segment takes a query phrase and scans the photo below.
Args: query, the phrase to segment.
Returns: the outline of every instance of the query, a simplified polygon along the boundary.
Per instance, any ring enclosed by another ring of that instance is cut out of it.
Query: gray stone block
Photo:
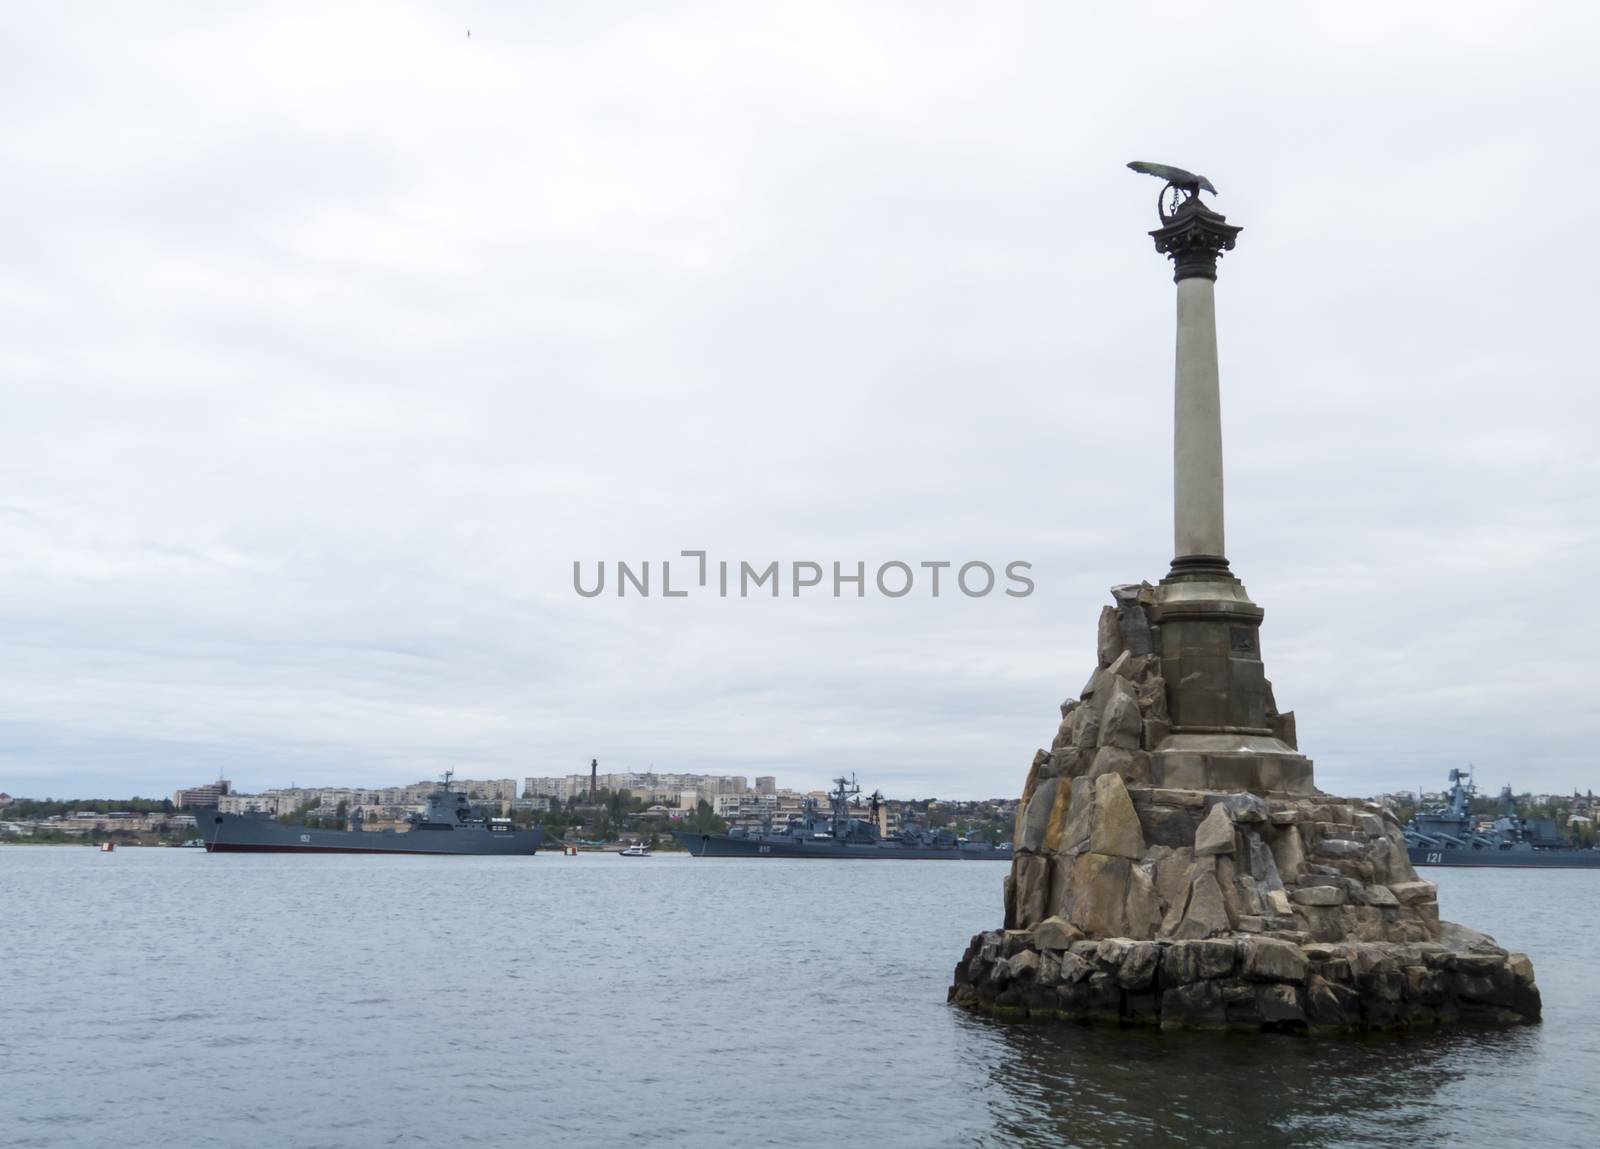
[[[1046,906],[1049,893],[1050,872],[1049,859],[1037,855],[1019,854],[1014,862],[1015,894],[1017,910],[1017,927],[1024,930],[1046,917]]]
[[[1235,850],[1234,827],[1225,805],[1219,804],[1213,806],[1198,827],[1194,842],[1196,856],[1230,854]]]
[[[1310,886],[1295,889],[1291,896],[1294,903],[1305,906],[1337,906],[1345,903],[1345,890],[1335,886]]]
[[[1338,860],[1362,858],[1366,855],[1368,847],[1365,843],[1350,838],[1325,838],[1318,842],[1313,851],[1314,855],[1325,858]]]
[[[1034,926],[1032,932],[1034,944],[1039,950],[1068,950],[1073,942],[1083,938],[1083,933],[1060,916],[1050,916]]]
[[[1288,942],[1262,937],[1248,939],[1242,947],[1243,963],[1243,976],[1250,980],[1299,982],[1306,980],[1307,960],[1301,947]]]
[[[1198,981],[1166,990],[1161,999],[1161,1027],[1167,1029],[1224,1030],[1228,1024],[1220,991],[1216,983],[1211,981]]]
[[[1157,648],[1153,645],[1149,619],[1142,606],[1135,602],[1123,607],[1119,614],[1119,637],[1124,648],[1135,656],[1152,654]]]
[[[1095,853],[1138,859],[1142,857],[1145,847],[1139,820],[1123,780],[1116,773],[1109,773],[1094,779],[1095,788],[1089,850]]]
[[[1190,884],[1192,880],[1195,858],[1192,848],[1186,847],[1172,850],[1153,861],[1153,878],[1158,898],[1169,908],[1175,907],[1180,916],[1186,902]]]
[[[1436,900],[1437,886],[1432,881],[1418,880],[1410,882],[1391,884],[1389,889],[1401,904],[1408,906],[1423,902]]]
[[[1071,873],[1071,891],[1066,909],[1067,919],[1091,937],[1116,937],[1126,934],[1125,919],[1129,877],[1132,863],[1128,858],[1085,852],[1074,857]]]
[[[1135,692],[1125,679],[1117,677],[1108,688],[1099,728],[1098,743],[1101,747],[1111,746],[1127,749],[1136,749],[1140,746],[1143,724]]]
[[[1259,832],[1251,831],[1245,834],[1248,871],[1257,881],[1264,891],[1283,890],[1284,884],[1274,856]]]
[[[1200,939],[1227,932],[1231,928],[1220,885],[1212,872],[1200,872],[1195,875],[1190,888],[1188,902],[1174,936],[1181,939]]]
[[[1301,1005],[1298,987],[1287,984],[1261,985],[1257,991],[1257,1008],[1264,1028],[1291,1031],[1296,1031],[1306,1028],[1307,1021]]]
[[[1076,746],[1069,744],[1051,752],[1048,767],[1051,774],[1056,777],[1071,778],[1081,774],[1090,757],[1085,757],[1085,752]]]
[[[1284,883],[1296,881],[1306,868],[1306,858],[1298,826],[1289,825],[1280,827],[1267,841],[1279,873]]]
[[[1270,818],[1270,809],[1264,800],[1250,793],[1231,793],[1222,798],[1222,804],[1226,806],[1230,816],[1236,824],[1256,824],[1268,822]]]
[[[1235,967],[1237,956],[1238,946],[1232,939],[1213,939],[1194,943],[1198,959],[1201,977],[1218,978],[1231,975]]]
[[[1061,779],[1052,778],[1039,785],[1028,802],[1020,821],[1021,830],[1017,843],[1018,849],[1037,853],[1043,849],[1051,812],[1054,806],[1058,790],[1063,783]]]
[[[1102,746],[1096,752],[1085,774],[1088,779],[1096,779],[1108,773],[1115,773],[1131,784],[1147,786],[1151,780],[1150,756],[1147,752],[1136,749],[1126,749],[1114,746]]]
[[[1094,786],[1086,779],[1074,779],[1069,801],[1069,807],[1059,846],[1061,851],[1073,851],[1086,847],[1093,827]]]
[[[1141,938],[1153,938],[1158,934],[1163,918],[1162,903],[1156,891],[1151,872],[1152,866],[1136,864],[1130,868],[1128,891],[1125,909],[1125,925],[1130,936]]]
[[[1124,651],[1116,608],[1109,606],[1102,608],[1097,631],[1097,646],[1098,662],[1100,667],[1108,667]]]
[[[1118,967],[1117,978],[1123,989],[1131,991],[1142,991],[1150,987],[1155,978],[1160,960],[1160,950],[1153,942],[1143,941],[1130,945],[1122,956]]]
[[[1269,716],[1268,727],[1276,738],[1292,749],[1298,750],[1297,728],[1296,717],[1293,711]]]
[[[1073,712],[1072,744],[1081,749],[1090,749],[1098,746],[1100,723],[1100,715],[1098,705],[1085,704]]]
[[[1145,806],[1140,809],[1141,827],[1148,845],[1160,845],[1173,848],[1189,847],[1193,844],[1199,820],[1195,811],[1187,808],[1164,805]]]

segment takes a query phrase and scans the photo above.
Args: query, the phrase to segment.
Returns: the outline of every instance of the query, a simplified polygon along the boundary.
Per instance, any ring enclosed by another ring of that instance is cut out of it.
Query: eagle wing
[[[1196,187],[1217,195],[1215,189],[1208,179],[1183,169],[1167,165],[1142,161],[1128,162],[1127,167],[1136,172],[1151,175],[1180,187]]]

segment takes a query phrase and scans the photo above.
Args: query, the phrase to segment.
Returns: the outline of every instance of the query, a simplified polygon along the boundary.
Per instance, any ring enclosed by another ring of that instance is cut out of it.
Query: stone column
[[[1197,190],[1162,220],[1164,226],[1150,233],[1158,251],[1174,260],[1177,291],[1174,451],[1174,554],[1171,570],[1157,591],[1150,616],[1160,626],[1162,673],[1166,683],[1172,733],[1151,753],[1156,783],[1182,788],[1290,792],[1310,790],[1312,764],[1273,734],[1275,708],[1261,658],[1258,632],[1263,613],[1230,570],[1225,548],[1223,464],[1215,296],[1218,257],[1234,247],[1240,229],[1203,204]]]
[[[1234,247],[1241,228],[1227,224],[1225,217],[1206,208],[1196,193],[1184,201],[1152,235],[1157,250],[1174,260],[1177,289],[1174,450],[1175,534],[1174,572],[1225,574],[1228,568],[1225,556],[1221,416],[1214,288],[1218,256]]]
[[[1194,275],[1177,281],[1177,331],[1175,380],[1174,501],[1175,557],[1181,559],[1217,559],[1225,564],[1223,482],[1219,380],[1215,315],[1214,280]]]

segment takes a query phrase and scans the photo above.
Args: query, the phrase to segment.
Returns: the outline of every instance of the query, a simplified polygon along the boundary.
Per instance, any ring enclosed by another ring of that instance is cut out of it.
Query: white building
[[[224,780],[176,791],[173,797],[175,808],[182,809],[195,806],[215,806],[221,797],[230,793],[232,789],[231,782]]]
[[[742,776],[734,776],[657,772],[609,772],[596,774],[594,781],[596,788],[613,792],[625,791],[649,803],[678,803],[692,810],[700,800],[710,801],[718,794],[742,795],[749,792],[748,780]],[[548,797],[563,801],[575,797],[587,797],[591,776],[587,773],[575,773],[563,776],[528,777],[524,779],[523,793],[531,797]]]

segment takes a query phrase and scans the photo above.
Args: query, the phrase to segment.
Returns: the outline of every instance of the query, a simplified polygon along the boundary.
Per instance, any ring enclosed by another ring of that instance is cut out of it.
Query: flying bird
[[[1141,161],[1128,162],[1127,167],[1136,172],[1151,175],[1164,180],[1171,185],[1194,195],[1203,190],[1215,195],[1217,191],[1207,178],[1177,167]]]

